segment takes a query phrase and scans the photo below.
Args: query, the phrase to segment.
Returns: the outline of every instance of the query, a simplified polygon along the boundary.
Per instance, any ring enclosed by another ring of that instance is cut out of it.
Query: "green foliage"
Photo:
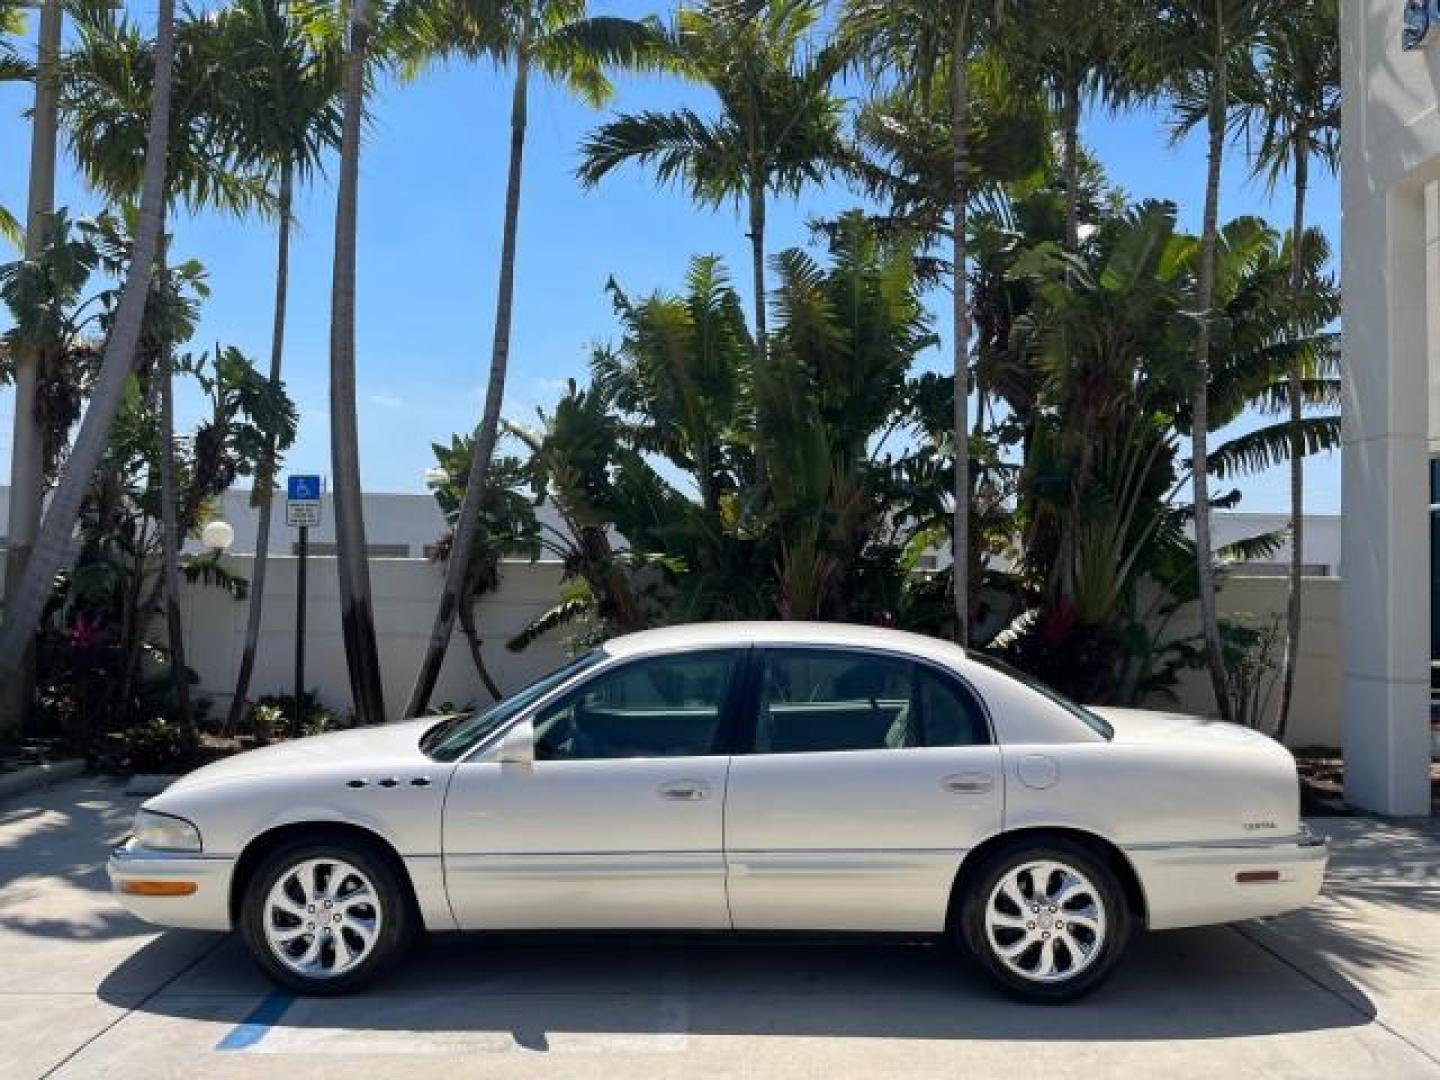
[[[148,30],[105,0],[87,0],[67,5],[73,36],[62,58],[60,104],[65,133],[83,174],[91,185],[119,205],[137,198],[141,187],[154,69],[154,41]],[[195,208],[216,207],[238,214],[271,202],[263,174],[227,151],[228,144],[221,117],[227,90],[231,88],[229,43],[217,32],[214,20],[197,10],[176,19],[170,135],[166,183],[167,201]]]
[[[1178,438],[1189,431],[1195,321],[1191,309],[1199,242],[1176,230],[1174,205],[1153,201],[1119,211],[1098,200],[1093,232],[1069,253],[1055,237],[1049,190],[1024,186],[1012,190],[1009,206],[981,221],[978,371],[1010,413],[994,430],[1022,461],[1016,496],[1016,532],[1021,538],[1017,579],[1023,610],[995,642],[1011,659],[1076,697],[1099,701],[1135,702],[1173,685],[1177,667],[1196,661],[1200,654],[1162,636],[1171,614],[1195,596],[1194,547],[1186,532],[1194,509],[1179,498],[1187,476]],[[1338,297],[1324,269],[1328,255],[1318,235],[1306,236],[1304,293],[1295,301],[1288,284],[1289,245],[1257,219],[1240,218],[1220,230],[1211,332],[1211,429],[1231,423],[1250,408],[1288,409],[1290,363],[1300,357],[1309,376],[1300,388],[1312,410],[1332,407],[1337,393],[1334,342],[1328,326],[1338,313]],[[1210,468],[1222,477],[1273,463],[1289,455],[1289,425],[1276,424],[1237,436],[1211,451]],[[1306,449],[1315,452],[1336,445],[1339,418],[1322,411],[1305,421]],[[1274,537],[1261,537],[1233,546],[1220,557],[1260,558],[1273,553]],[[1041,235],[1029,242],[1013,226],[1038,223]],[[1233,503],[1238,491],[1215,504]]]
[[[261,725],[269,723],[268,737],[281,738],[297,738],[324,733],[344,726],[340,714],[322,702],[316,690],[306,690],[302,696],[298,711],[294,693],[270,694],[260,697],[252,708],[251,721],[258,738],[261,732]]]
[[[532,499],[526,489],[528,475],[521,460],[513,455],[492,458],[480,520],[481,525],[470,561],[471,599],[498,586],[499,562],[504,558],[537,559],[541,552],[541,537]],[[427,483],[448,524],[453,526],[459,516],[474,449],[474,437],[455,435],[449,445],[431,444],[438,466],[427,478]],[[447,531],[435,544],[434,557],[441,560],[448,559],[454,533]]]
[[[78,530],[79,553],[72,568],[57,579],[38,637],[40,714],[49,727],[82,745],[101,732],[122,730],[168,717],[169,654],[150,643],[159,600],[161,434],[157,375],[160,352],[183,344],[192,334],[207,287],[202,266],[180,260],[155,277],[146,309],[136,369],[127,382],[102,461],[81,507]],[[15,318],[5,344],[39,349],[42,357],[42,395],[51,475],[58,470],[71,427],[89,392],[97,357],[111,328],[118,297],[107,284],[92,292],[94,279],[124,280],[131,251],[133,217],[108,215],[73,223],[63,211],[56,215],[48,244],[35,259],[0,267],[0,295]],[[217,346],[213,352],[180,355],[175,366],[179,376],[192,381],[207,409],[196,429],[176,439],[177,518],[183,534],[197,534],[218,498],[240,477],[253,476],[268,438],[285,448],[295,437],[296,413],[282,386],[262,377],[237,349]],[[245,598],[249,584],[213,555],[187,560],[181,568],[186,580]]]
[[[853,214],[836,223],[824,263],[796,249],[776,255],[772,349],[764,364],[757,364],[739,298],[714,258],[694,259],[683,294],[633,298],[611,283],[622,340],[595,350],[589,387],[572,386],[537,432],[515,428],[531,451],[529,469],[538,499],[552,503],[565,526],[543,544],[564,561],[570,582],[559,603],[511,644],[520,648],[548,630],[586,616],[602,636],[661,623],[721,618],[810,617],[892,621],[905,600],[907,569],[933,537],[923,521],[891,509],[921,469],[909,450],[883,458],[874,453],[886,432],[911,423],[905,412],[914,390],[908,376],[917,355],[935,342],[915,275],[914,247]]]
[[[796,194],[806,185],[821,182],[850,157],[842,141],[842,101],[829,90],[847,58],[839,42],[813,48],[807,44],[822,14],[822,5],[809,0],[763,5],[710,1],[693,8],[682,8],[656,48],[662,63],[689,79],[708,85],[719,99],[719,115],[707,118],[687,108],[622,115],[600,127],[583,142],[578,177],[588,188],[628,161],[652,167],[661,184],[681,183],[697,202],[707,205],[737,204],[759,191]]]
[[[1220,626],[1231,695],[1230,714],[1236,723],[1261,730],[1269,724],[1272,699],[1280,669],[1280,651],[1283,646],[1282,622],[1279,616],[1263,619],[1243,617],[1222,621]]]

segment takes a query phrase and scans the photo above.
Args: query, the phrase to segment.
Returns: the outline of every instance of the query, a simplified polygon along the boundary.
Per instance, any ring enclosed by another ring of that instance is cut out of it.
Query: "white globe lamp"
[[[201,533],[201,542],[206,549],[217,554],[222,554],[230,548],[234,542],[235,534],[233,527],[228,523],[222,520],[215,520],[206,524]]]

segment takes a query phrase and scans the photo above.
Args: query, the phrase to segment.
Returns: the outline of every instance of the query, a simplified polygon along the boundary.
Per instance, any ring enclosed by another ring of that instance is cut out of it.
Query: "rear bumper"
[[[235,865],[234,858],[153,851],[140,846],[131,837],[113,852],[107,864],[107,870],[116,899],[128,911],[147,922],[166,927],[206,930],[228,930],[231,926],[229,907],[230,887]],[[153,896],[139,895],[123,891],[124,884],[136,882],[193,883],[195,890],[188,895]]]
[[[1321,890],[1329,857],[1328,841],[1303,827],[1299,835],[1271,840],[1206,844],[1149,845],[1126,850],[1144,891],[1150,929],[1167,929],[1227,922],[1285,913],[1309,905]],[[1260,874],[1267,879],[1243,881],[1236,876]]]

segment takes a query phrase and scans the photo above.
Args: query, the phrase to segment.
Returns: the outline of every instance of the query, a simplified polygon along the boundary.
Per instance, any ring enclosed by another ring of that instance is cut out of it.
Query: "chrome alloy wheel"
[[[263,926],[266,941],[276,958],[293,972],[311,979],[326,979],[344,974],[359,965],[373,951],[384,918],[376,887],[362,871],[343,860],[319,858],[302,861],[284,871],[269,891],[264,905]]]
[[[1102,953],[1107,927],[1103,895],[1085,875],[1065,863],[1048,860],[1021,863],[1009,869],[999,880],[986,901],[985,930],[991,950],[1006,968],[1027,981],[1053,984],[1070,980],[1091,966]]]

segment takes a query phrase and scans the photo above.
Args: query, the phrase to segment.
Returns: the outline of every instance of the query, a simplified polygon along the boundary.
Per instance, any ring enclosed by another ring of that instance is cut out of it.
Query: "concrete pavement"
[[[0,1077],[221,1077],[436,1076],[695,1077],[1044,1075],[1206,1077],[1250,1073],[1273,1077],[1440,1077],[1440,829],[1354,819],[1318,820],[1336,840],[1335,866],[1325,899],[1306,912],[1263,923],[1141,936],[1112,982],[1084,1003],[1056,1008],[1024,1007],[998,996],[940,945],[868,939],[737,939],[722,937],[485,936],[433,938],[398,975],[370,993],[353,998],[296,1000],[277,993],[256,973],[233,936],[156,931],[126,916],[109,898],[102,862],[138,803],[107,783],[79,781],[0,807]]]

